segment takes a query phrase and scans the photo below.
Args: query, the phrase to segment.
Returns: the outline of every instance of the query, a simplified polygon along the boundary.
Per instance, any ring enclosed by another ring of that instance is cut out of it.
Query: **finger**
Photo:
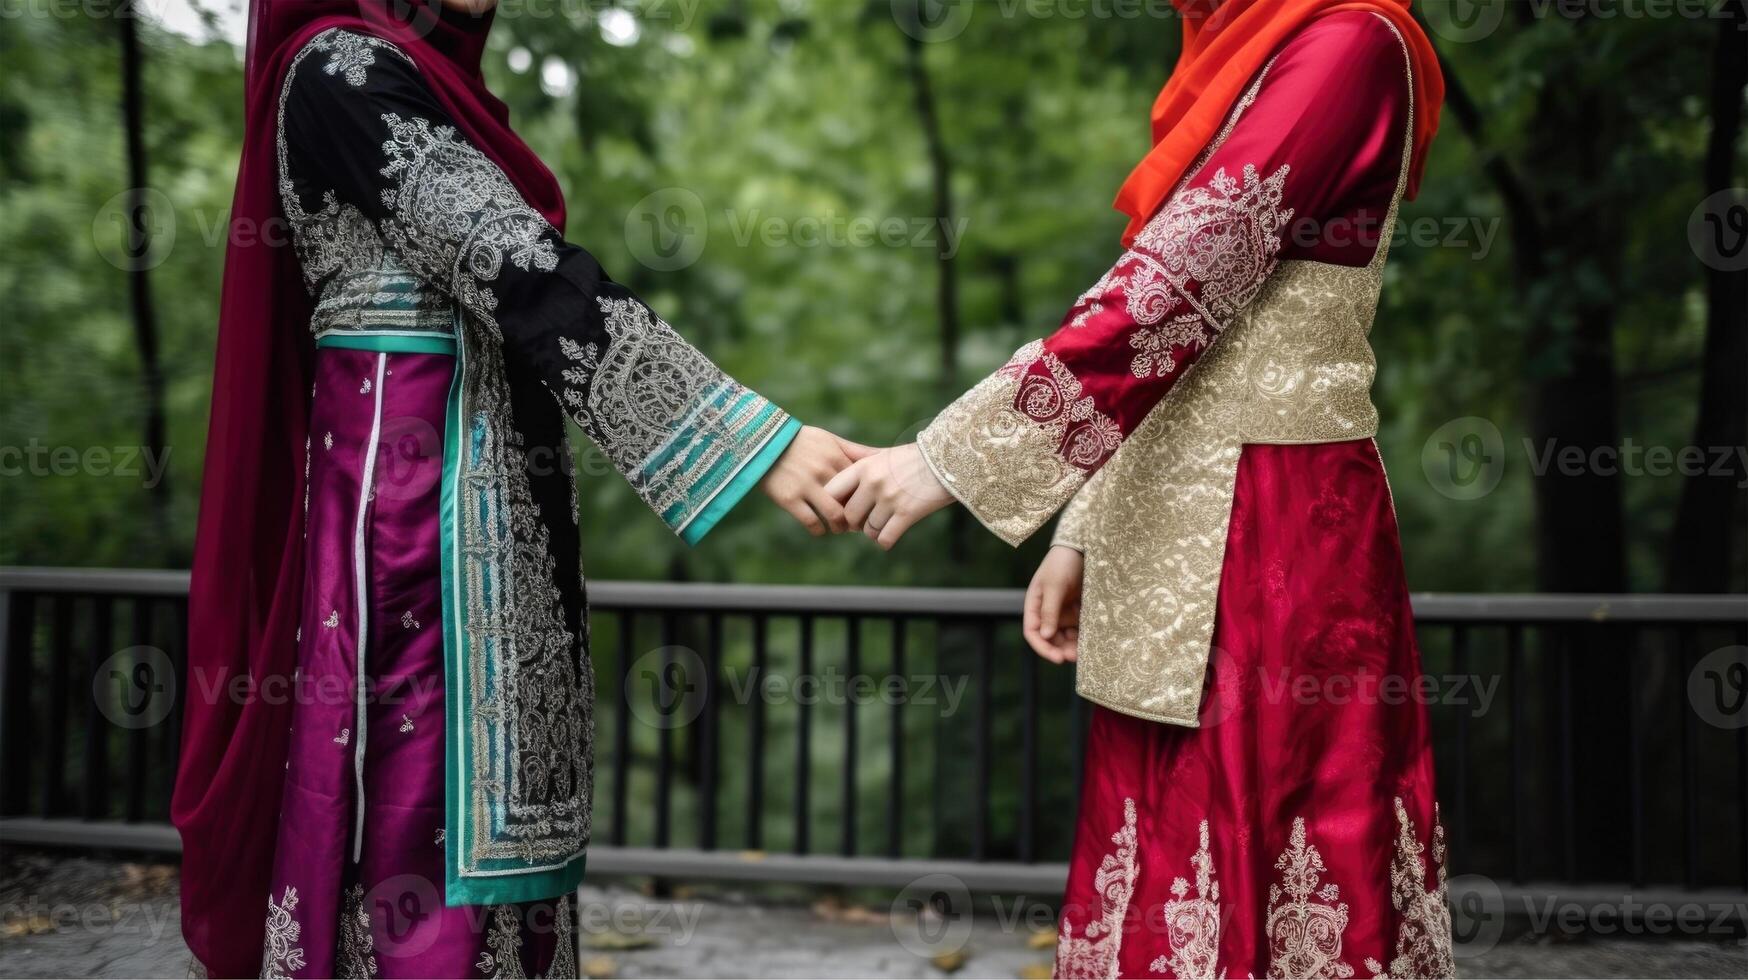
[[[879,533],[890,521],[893,517],[893,507],[886,501],[879,499],[870,513],[865,524],[864,530],[872,538],[878,539]]]
[[[847,501],[860,486],[865,469],[859,464],[852,464],[836,473],[825,485],[825,492],[840,502]]]
[[[1041,636],[1047,640],[1054,639],[1061,617],[1061,608],[1063,596],[1060,584],[1047,579],[1043,584],[1042,591],[1040,623],[1039,631]]]
[[[805,499],[826,526],[833,534],[845,532],[849,526],[842,504],[826,492],[823,487],[812,487],[806,493]]]
[[[857,530],[864,530],[869,515],[878,502],[877,493],[866,483],[857,486],[854,492],[844,504],[844,511],[848,527]]]
[[[838,444],[839,448],[853,461],[862,459],[881,451],[879,448],[863,445],[843,438],[834,434],[834,438]]]
[[[906,512],[896,512],[882,528],[877,543],[885,550],[889,551],[917,519]]]
[[[784,504],[783,508],[805,528],[809,534],[817,537],[825,534],[825,526],[815,512],[805,501],[796,500]]]
[[[1038,582],[1034,581],[1029,587],[1026,594],[1022,622],[1022,634],[1029,647],[1041,657],[1053,663],[1061,663],[1060,655],[1052,645],[1038,634],[1042,591]]]

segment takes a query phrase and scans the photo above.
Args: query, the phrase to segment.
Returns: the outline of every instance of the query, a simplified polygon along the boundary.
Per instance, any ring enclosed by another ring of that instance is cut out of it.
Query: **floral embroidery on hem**
[[[299,900],[295,887],[287,886],[278,903],[269,895],[261,976],[270,980],[288,980],[293,973],[305,967],[306,963],[304,950],[297,944],[301,937],[301,925],[294,916]]]
[[[1059,977],[1116,977],[1124,924],[1138,876],[1136,803],[1127,797],[1124,802],[1124,825],[1110,838],[1117,850],[1106,855],[1094,877],[1094,886],[1103,901],[1101,918],[1086,924],[1083,937],[1077,938],[1072,935],[1072,928],[1065,911],[1059,934],[1056,972]]]

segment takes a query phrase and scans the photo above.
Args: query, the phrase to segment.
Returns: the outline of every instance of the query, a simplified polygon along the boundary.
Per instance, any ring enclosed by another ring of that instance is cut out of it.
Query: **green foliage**
[[[647,2],[519,5],[501,12],[486,70],[522,132],[559,175],[571,201],[568,233],[733,373],[805,419],[871,444],[905,439],[943,404],[935,242],[909,239],[934,225],[931,170],[895,4],[710,0],[700,5]],[[1447,117],[1421,197],[1403,217],[1462,237],[1397,242],[1374,341],[1381,363],[1376,395],[1415,589],[1523,590],[1533,587],[1533,511],[1523,412],[1525,385],[1563,363],[1561,319],[1586,295],[1615,304],[1623,432],[1640,444],[1684,445],[1693,420],[1703,322],[1702,270],[1684,243],[1685,218],[1698,200],[1711,22],[1620,20],[1579,25],[1551,18],[1505,25],[1484,43],[1445,45],[1447,58],[1485,116],[1487,146],[1536,184],[1573,198],[1597,217],[1594,251],[1548,256],[1548,282],[1519,284],[1508,214],[1473,142]],[[955,353],[961,387],[1055,325],[1066,305],[1112,261],[1122,220],[1107,204],[1147,141],[1146,111],[1176,52],[1175,21],[1026,14],[1031,5],[980,4],[959,36],[920,46],[953,173],[961,334]],[[0,47],[8,72],[0,100],[1,355],[10,375],[0,410],[4,447],[137,447],[144,418],[125,276],[98,253],[105,203],[128,186],[122,152],[117,32],[112,21],[40,16],[9,19]],[[141,476],[10,471],[1,484],[0,563],[183,566],[187,562],[198,490],[223,235],[240,131],[240,58],[223,42],[200,43],[145,25],[149,182],[175,204],[177,244],[151,275],[166,367],[171,442],[168,540],[155,533]],[[753,499],[694,551],[679,545],[608,470],[585,459],[582,494],[588,566],[595,577],[995,585],[1023,584],[1040,545],[1015,555],[973,526],[964,527],[965,562],[951,562],[944,515],[886,556],[856,537],[817,542]],[[1504,434],[1508,462],[1500,488],[1476,501],[1449,500],[1422,475],[1421,450],[1438,426],[1465,415],[1489,418]],[[640,201],[665,187],[696,195],[709,231],[699,260],[679,270],[651,270],[638,259]],[[1634,585],[1655,588],[1680,477],[1626,477]],[[1532,125],[1545,99],[1576,99],[1598,150],[1590,173],[1537,173]],[[904,240],[857,245],[814,243],[799,230],[806,219],[843,233],[855,219],[900,220]],[[601,24],[626,10],[636,17],[633,43],[609,44]],[[1554,324],[1551,347],[1526,349],[1534,322]],[[771,218],[792,231],[767,235]]]

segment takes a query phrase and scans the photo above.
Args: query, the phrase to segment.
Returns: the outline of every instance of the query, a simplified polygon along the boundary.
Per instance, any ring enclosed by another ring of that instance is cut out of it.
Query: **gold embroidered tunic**
[[[1270,62],[1234,108],[1223,130],[1109,273],[1077,300],[1056,335],[1024,345],[1006,364],[943,411],[919,436],[919,446],[938,479],[993,532],[1015,545],[1063,510],[1055,541],[1086,554],[1076,685],[1081,696],[1125,714],[1194,728],[1204,686],[1238,461],[1245,444],[1304,444],[1371,438],[1378,427],[1369,392],[1376,367],[1368,341],[1397,207],[1407,176],[1406,146],[1413,121],[1340,103],[1344,93],[1284,84],[1259,103],[1276,63]]]

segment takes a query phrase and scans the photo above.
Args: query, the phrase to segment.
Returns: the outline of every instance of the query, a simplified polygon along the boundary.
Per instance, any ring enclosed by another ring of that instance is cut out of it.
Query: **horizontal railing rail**
[[[1000,589],[689,583],[645,581],[598,581],[588,584],[590,602],[596,606],[629,609],[668,609],[906,615],[1018,615],[1024,590]],[[1410,598],[1415,616],[1454,622],[1631,622],[1740,624],[1748,621],[1748,595],[1674,594],[1499,594],[1414,593]],[[58,592],[97,595],[187,596],[190,572],[174,570],[0,566],[0,592]]]
[[[1027,654],[1017,629],[1020,590],[595,582],[589,588],[598,679],[595,871],[848,883],[881,881],[919,869],[955,869],[974,888],[1050,891],[1059,886],[1072,834],[1088,708],[1072,694],[1072,674]],[[1453,873],[1584,894],[1739,894],[1748,889],[1748,734],[1732,650],[1748,644],[1748,597],[1671,595],[1415,595],[1411,597],[1427,676]],[[185,668],[187,572],[0,567],[0,840],[159,849],[174,839],[164,827],[178,746]],[[105,683],[143,691],[153,682],[148,660],[172,671],[163,710],[122,716],[100,694]]]

